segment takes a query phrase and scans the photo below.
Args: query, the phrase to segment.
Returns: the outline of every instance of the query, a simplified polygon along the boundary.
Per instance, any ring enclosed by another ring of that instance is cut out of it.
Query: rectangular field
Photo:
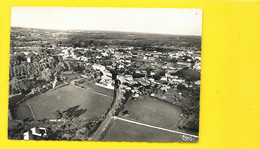
[[[193,142],[197,141],[197,138],[193,138],[180,134],[167,131],[154,128],[136,124],[124,121],[117,119],[115,119],[104,137],[102,141],[135,141],[140,142],[144,141],[151,142],[179,142],[188,141]],[[190,140],[185,140],[188,138]]]
[[[127,116],[123,116],[122,112],[121,114],[120,112],[119,117],[145,123],[148,124],[156,126],[174,130],[176,129],[175,127],[181,119],[182,110],[176,106],[170,104],[160,100],[150,97],[145,96],[145,97],[140,98],[135,101],[129,100],[125,105],[124,111],[125,110],[129,111]]]
[[[62,87],[55,90],[50,90],[44,93],[27,100],[24,104],[30,105],[36,120],[45,119],[43,118],[49,119],[53,119],[54,117],[53,113],[57,110],[61,111],[62,112],[71,108],[79,106],[78,108],[79,110],[81,109],[81,113],[79,116],[88,120],[94,119],[105,113],[111,105],[113,99],[107,96],[104,96],[100,94],[77,87],[73,85],[68,85],[63,87]]]

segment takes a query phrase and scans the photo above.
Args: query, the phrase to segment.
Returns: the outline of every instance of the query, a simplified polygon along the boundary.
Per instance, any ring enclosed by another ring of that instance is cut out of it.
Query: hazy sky
[[[28,27],[50,29],[67,29],[90,30],[124,31],[137,32],[154,33],[171,34],[194,35],[201,35],[202,31],[202,11],[199,9],[172,9],[150,8],[100,8],[66,7],[12,7],[11,18],[11,26],[22,27]]]

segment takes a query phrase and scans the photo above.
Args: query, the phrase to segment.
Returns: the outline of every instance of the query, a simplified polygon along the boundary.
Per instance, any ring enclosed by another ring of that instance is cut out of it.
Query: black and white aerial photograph
[[[8,138],[14,140],[44,140],[117,141],[148,142],[198,142],[199,130],[201,63],[202,9],[150,8],[111,8],[79,7],[12,7],[11,15],[10,44],[9,87],[8,134]]]

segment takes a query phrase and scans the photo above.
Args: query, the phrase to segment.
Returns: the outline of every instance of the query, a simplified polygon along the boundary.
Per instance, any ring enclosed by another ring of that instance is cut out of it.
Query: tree
[[[48,68],[46,69],[44,69],[41,74],[43,80],[44,79],[46,81],[50,81],[51,79],[52,74],[50,69]]]
[[[178,90],[183,91],[181,90],[186,90],[187,88],[182,84],[178,84],[177,87]]]
[[[53,114],[56,119],[61,119],[63,115],[59,110],[56,110]]]

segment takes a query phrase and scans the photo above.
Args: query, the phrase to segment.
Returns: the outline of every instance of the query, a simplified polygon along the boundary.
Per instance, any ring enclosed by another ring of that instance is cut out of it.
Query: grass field
[[[181,118],[180,116],[182,112],[180,108],[177,107],[162,101],[151,98],[146,98],[142,100],[138,100],[134,102],[132,101],[128,101],[125,105],[125,106],[124,110],[128,110],[129,114],[129,116],[122,116],[122,114],[119,114],[119,117],[122,117],[126,119],[132,119],[136,121],[141,122],[152,125],[169,129],[174,129],[175,124],[179,122]]]
[[[34,119],[34,118],[32,114],[31,110],[29,106],[25,104],[22,104],[18,105],[18,106],[14,108],[12,116],[13,116],[13,119],[22,120],[27,118]]]
[[[138,141],[159,142],[182,142],[182,135],[180,134],[170,132],[157,129],[140,125],[127,122],[119,120],[114,120],[108,131],[105,136],[104,135],[103,141]]]
[[[49,119],[54,118],[53,114],[51,114],[57,110],[61,111],[61,112],[73,107],[78,106],[80,107],[77,109],[83,109],[80,111],[86,111],[87,112],[81,113],[80,117],[85,118],[88,120],[94,119],[101,115],[105,113],[111,105],[113,99],[106,96],[103,96],[81,88],[76,87],[72,85],[68,85],[63,87],[62,87],[55,90],[50,90],[45,93],[39,95],[27,100],[24,104],[30,105],[36,120],[44,119],[45,118]]]
[[[114,92],[114,90],[109,89],[101,87],[87,81],[84,82],[84,83],[77,85],[80,86],[90,91],[94,91],[99,93],[106,94],[106,95],[111,97],[112,98],[113,98]]]
[[[181,70],[176,73],[177,75],[182,77],[186,79],[187,80],[195,81],[200,80],[200,72],[196,70],[190,69],[185,69]]]

